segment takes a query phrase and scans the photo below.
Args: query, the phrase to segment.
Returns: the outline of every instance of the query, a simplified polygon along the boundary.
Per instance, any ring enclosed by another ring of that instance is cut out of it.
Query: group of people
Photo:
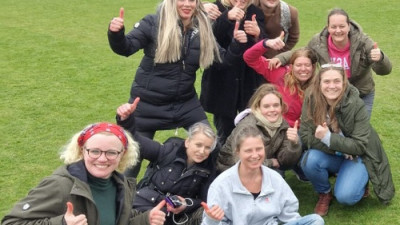
[[[297,9],[280,0],[218,0],[214,3],[205,3],[198,0],[162,0],[155,14],[147,15],[125,35],[124,10],[110,22],[108,32],[109,43],[112,50],[119,55],[130,56],[143,48],[144,54],[131,87],[129,101],[117,108],[116,123],[101,122],[90,125],[74,135],[61,154],[64,165],[46,178],[12,209],[2,220],[2,225],[58,223],[67,225],[186,224],[324,224],[323,216],[327,215],[333,196],[341,204],[354,205],[369,194],[369,181],[377,197],[386,205],[394,196],[394,187],[389,163],[378,135],[369,123],[375,94],[372,71],[383,76],[391,72],[391,64],[388,57],[378,47],[342,9],[333,9],[328,15],[326,27],[310,41],[306,47],[291,50],[299,40],[299,26]],[[285,180],[285,171],[293,169],[304,175],[318,194],[318,201],[313,214],[302,216],[298,213],[299,201]],[[184,127],[189,132],[186,139],[172,137],[162,144],[152,140],[157,130],[174,129]],[[142,158],[150,162],[143,179],[136,185],[136,179]],[[198,68],[203,68],[200,99],[194,88]],[[216,134],[212,129],[205,112],[212,113]],[[333,189],[329,179],[333,175],[336,179]]]

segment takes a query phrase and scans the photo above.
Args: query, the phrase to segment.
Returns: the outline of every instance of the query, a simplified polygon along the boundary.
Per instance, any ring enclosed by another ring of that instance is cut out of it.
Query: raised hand
[[[221,14],[217,5],[213,3],[212,3],[207,2],[203,3],[203,5],[207,14],[207,17],[212,20],[216,20]]]
[[[162,200],[160,203],[149,212],[149,219],[150,225],[163,225],[165,221],[165,218],[166,214],[161,210],[165,205],[166,204],[165,200]]]
[[[115,17],[111,20],[110,25],[109,27],[110,31],[114,32],[118,32],[123,29],[124,25],[124,8],[121,7],[120,10],[119,17]]]
[[[67,202],[66,204],[67,206],[67,210],[64,216],[65,221],[67,225],[88,225],[86,216],[83,214],[79,214],[81,215],[75,216],[73,213],[73,208],[74,208],[72,203],[71,202]]]
[[[376,41],[373,46],[373,49],[371,49],[370,56],[372,61],[376,62],[380,61],[382,56],[381,53],[381,52],[378,46],[378,45]]]
[[[201,202],[202,207],[203,207],[205,212],[207,216],[215,220],[219,221],[223,219],[224,215],[224,211],[217,205],[212,206],[211,210],[205,202]]]
[[[282,31],[280,35],[280,36],[277,37],[273,39],[266,39],[265,42],[265,46],[267,46],[272,49],[277,50],[278,50],[282,49],[285,45],[284,41],[283,43],[284,35],[285,35],[283,31]]]
[[[297,144],[299,142],[298,129],[298,120],[296,120],[293,128],[288,128],[287,132],[286,133],[288,140],[289,140],[293,143]]]
[[[257,40],[260,34],[260,29],[256,20],[256,14],[253,14],[252,16],[252,20],[246,20],[244,23],[244,31],[248,34],[254,36]]]
[[[239,23],[240,22],[236,21],[233,35],[235,40],[239,42],[240,43],[247,43],[247,37],[246,33],[242,30],[239,30]]]
[[[327,125],[325,121],[322,125],[318,125],[315,132],[315,137],[321,140],[322,138],[323,140],[323,138],[329,130],[328,126]]]
[[[122,121],[126,119],[135,111],[140,100],[140,99],[141,98],[137,97],[132,104],[128,103],[123,104],[117,108],[117,114],[120,118],[121,122]]]
[[[241,1],[239,0],[238,0],[236,4],[232,9],[228,11],[228,19],[234,21],[239,21],[243,19],[245,15],[244,9],[243,11],[244,6],[241,5]]]

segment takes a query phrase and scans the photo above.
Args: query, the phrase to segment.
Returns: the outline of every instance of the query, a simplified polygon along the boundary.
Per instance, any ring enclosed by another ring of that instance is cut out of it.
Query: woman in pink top
[[[284,101],[287,105],[288,109],[286,113],[284,113],[284,117],[290,126],[293,127],[296,121],[300,118],[304,92],[309,85],[310,82],[315,73],[317,58],[311,50],[307,48],[302,48],[293,52],[288,65],[280,67],[274,69],[270,68],[269,61],[262,55],[269,49],[280,50],[284,45],[284,43],[280,37],[273,39],[265,39],[252,46],[244,54],[244,61],[258,73],[262,75],[267,81],[275,85],[282,95]]]

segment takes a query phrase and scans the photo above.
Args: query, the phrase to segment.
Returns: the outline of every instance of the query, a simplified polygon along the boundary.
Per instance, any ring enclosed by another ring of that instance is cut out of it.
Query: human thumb
[[[283,32],[282,30],[280,35],[281,36],[279,36],[281,40],[284,40],[285,34],[284,30]]]
[[[67,210],[65,214],[66,215],[74,215],[73,212],[73,208],[74,208],[72,203],[71,202],[67,202],[66,204],[67,206]]]
[[[376,42],[374,42],[373,49],[377,49],[378,47],[378,43]]]
[[[201,204],[201,205],[204,209],[207,213],[209,210],[210,210],[207,204],[208,203],[206,203],[202,201]]]
[[[120,14],[119,16],[122,20],[124,17],[124,8],[121,7],[120,10]]]
[[[153,208],[160,210],[165,206],[166,202],[165,200],[162,200],[158,205]]]
[[[252,21],[255,22],[256,20],[256,14],[253,14],[252,17]]]
[[[237,2],[235,6],[236,7],[240,8],[241,4],[241,1],[240,0],[238,1]]]
[[[298,120],[296,120],[293,128],[295,128],[297,131],[298,127]]]
[[[325,122],[321,125],[325,128],[327,127],[327,123]]]
[[[236,21],[234,29],[234,34],[238,31],[239,27],[239,23],[240,22]]]

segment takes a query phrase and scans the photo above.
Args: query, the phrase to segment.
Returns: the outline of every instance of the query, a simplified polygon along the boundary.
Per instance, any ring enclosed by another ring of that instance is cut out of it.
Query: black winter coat
[[[129,130],[134,132],[134,139],[139,143],[141,158],[147,159],[154,164],[163,164],[162,161],[172,159],[172,161],[166,165],[163,165],[152,177],[149,185],[141,188],[137,192],[132,206],[139,211],[144,211],[149,210],[154,207],[165,198],[166,194],[177,195],[186,198],[190,198],[193,202],[193,206],[187,206],[183,212],[190,213],[199,208],[201,201],[206,201],[207,197],[208,187],[216,176],[215,161],[219,150],[215,148],[208,158],[201,163],[195,164],[187,168],[187,160],[186,149],[183,138],[180,142],[170,142],[161,144],[148,138],[135,133],[134,129],[130,127]],[[120,121],[117,115],[117,122],[126,129],[130,126],[134,126],[134,117],[129,117],[129,119],[124,121]]]
[[[251,96],[258,87],[265,82],[264,78],[258,74],[244,62],[243,57],[229,68],[221,68],[216,64],[205,70],[202,77],[200,101],[205,111],[212,113],[231,117],[235,118],[237,112],[245,109]],[[228,19],[228,11],[231,9],[225,8],[218,0],[216,3],[222,13],[220,17],[213,23],[213,31],[219,45],[224,48],[228,48],[232,44],[233,33],[235,22]],[[265,37],[264,24],[264,14],[259,8],[251,4],[247,9],[245,17],[240,24],[239,29],[244,31],[244,20],[252,20],[252,15],[255,14],[257,22],[261,32],[259,39],[255,40],[253,36],[248,35],[248,42],[245,48],[247,49]]]
[[[125,37],[123,28],[120,32],[114,32],[108,31],[108,37],[110,46],[115,53],[128,57],[141,49],[144,51],[144,55],[137,70],[130,92],[130,101],[132,102],[136,97],[140,97],[141,101],[135,113],[135,117],[139,119],[146,118],[154,119],[159,117],[163,118],[170,108],[174,103],[178,104],[190,102],[188,107],[195,108],[200,107],[200,105],[194,85],[196,78],[196,72],[199,67],[200,49],[200,38],[197,28],[191,28],[182,35],[182,41],[185,46],[183,51],[182,58],[175,62],[169,63],[155,63],[154,59],[157,46],[158,24],[158,15],[146,15]],[[227,50],[220,48],[220,55],[225,64],[217,63],[219,67],[229,66],[242,58],[244,46],[233,41],[234,44]],[[172,118],[170,122],[172,128],[177,127]],[[137,121],[141,126],[143,120]],[[152,129],[157,130],[154,124]]]

